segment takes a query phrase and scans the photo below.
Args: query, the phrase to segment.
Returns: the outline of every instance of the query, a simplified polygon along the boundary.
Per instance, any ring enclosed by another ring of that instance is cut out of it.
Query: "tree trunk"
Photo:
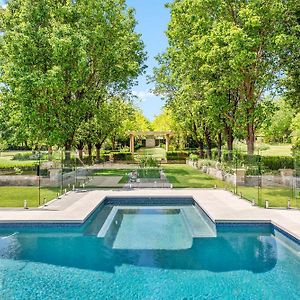
[[[113,137],[111,138],[112,144],[112,150],[116,150],[115,149],[116,140],[115,137]]]
[[[247,145],[247,151],[248,155],[253,155],[254,153],[255,136],[254,131],[254,124],[252,122],[247,124],[247,141],[246,139]]]
[[[96,161],[99,162],[100,162],[100,154],[101,144],[100,143],[96,143],[95,145],[96,149]]]
[[[79,152],[79,158],[82,162],[83,158],[83,154],[84,144],[83,142],[79,142],[77,145],[77,148]]]
[[[92,150],[93,146],[92,143],[89,142],[88,145],[88,156],[91,160],[92,156]]]
[[[228,160],[231,161],[232,161],[233,157],[233,144],[234,140],[232,127],[225,124],[225,131],[227,144],[228,156]]]
[[[52,146],[48,146],[48,160],[51,161],[52,161],[52,159],[53,151]]]
[[[204,159],[204,144],[202,140],[200,140],[198,144],[199,144],[199,155],[201,159]]]
[[[222,160],[222,135],[220,132],[218,135],[218,161],[221,162]]]
[[[212,159],[212,150],[211,152],[212,147],[212,143],[210,135],[210,131],[207,129],[205,129],[205,135],[207,147],[207,155],[209,159]]]
[[[71,152],[72,142],[68,141],[65,144],[65,164],[66,164],[70,163],[71,159]]]

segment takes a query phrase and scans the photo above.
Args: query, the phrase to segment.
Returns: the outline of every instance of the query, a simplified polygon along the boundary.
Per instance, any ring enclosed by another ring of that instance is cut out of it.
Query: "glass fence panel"
[[[300,152],[299,150],[295,150],[293,154],[294,164],[294,169],[292,175],[292,197],[290,205],[292,207],[300,209]]]
[[[37,176],[39,161],[39,152],[37,151],[12,150],[0,151],[0,207],[35,207],[39,206],[39,192],[38,188],[39,184],[38,175]]]

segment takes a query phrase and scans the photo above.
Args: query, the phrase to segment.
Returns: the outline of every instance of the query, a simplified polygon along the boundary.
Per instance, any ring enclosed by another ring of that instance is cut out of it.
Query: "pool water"
[[[124,206],[107,204],[100,209],[81,227],[32,227],[24,228],[2,227],[0,234],[0,299],[189,299],[287,299],[300,299],[300,258],[298,246],[279,238],[271,225],[243,226],[214,226],[203,213],[195,205],[161,206]]]

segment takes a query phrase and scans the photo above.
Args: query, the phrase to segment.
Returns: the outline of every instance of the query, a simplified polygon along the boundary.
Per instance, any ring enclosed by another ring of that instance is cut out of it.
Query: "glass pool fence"
[[[3,151],[0,156],[0,190],[3,189],[4,193],[0,193],[0,207],[25,207],[31,208],[41,206],[54,199],[59,198],[71,191],[77,189],[84,189],[89,180],[89,165],[82,158],[77,150],[67,151],[59,150],[37,151]]]
[[[236,194],[240,197],[252,202],[253,205],[269,208],[283,208],[287,209],[294,208],[300,209],[300,150],[294,150],[290,156],[279,156],[269,155],[258,146],[253,155],[248,155],[245,150],[237,147],[231,151],[222,150],[221,155],[216,152],[212,154],[212,158],[199,159],[198,161],[189,162],[189,164],[219,180],[219,187],[224,188]]]

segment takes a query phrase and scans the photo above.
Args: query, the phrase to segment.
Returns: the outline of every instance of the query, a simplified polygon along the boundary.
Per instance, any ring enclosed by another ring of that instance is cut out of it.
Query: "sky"
[[[167,39],[164,32],[166,31],[169,20],[169,10],[164,6],[164,4],[171,1],[163,0],[126,0],[128,7],[133,7],[136,11],[136,18],[138,22],[136,29],[136,31],[142,34],[142,39],[144,43],[148,58],[145,64],[149,67],[146,70],[146,74],[139,77],[137,86],[133,87],[134,94],[138,96],[140,100],[136,104],[140,107],[147,118],[152,121],[155,115],[158,115],[161,111],[163,104],[164,104],[160,97],[155,96],[150,92],[153,87],[153,84],[147,84],[146,76],[152,74],[153,67],[157,65],[155,58],[158,54],[164,52],[167,46]],[[2,5],[7,1],[3,0],[0,0],[0,4]]]
[[[145,45],[145,49],[148,55],[146,63],[148,67],[146,71],[146,75],[140,76],[138,79],[138,85],[133,88],[134,93],[141,99],[137,104],[142,109],[145,116],[152,121],[155,115],[158,115],[161,111],[163,104],[164,104],[160,97],[155,96],[151,92],[151,88],[153,88],[153,84],[147,84],[146,76],[152,74],[153,67],[157,65],[155,58],[158,54],[164,52],[167,46],[167,39],[164,32],[166,31],[169,20],[169,10],[164,6],[164,4],[171,1],[161,0],[127,0],[128,6],[136,9],[136,17],[138,24],[136,28],[136,31],[142,34],[142,39]]]

